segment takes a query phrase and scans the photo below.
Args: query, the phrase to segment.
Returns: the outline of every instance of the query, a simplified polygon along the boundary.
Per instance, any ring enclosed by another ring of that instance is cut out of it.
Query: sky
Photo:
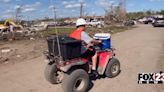
[[[17,8],[21,8],[21,12],[20,15],[22,19],[29,19],[27,20],[38,19],[48,17],[52,18],[54,16],[53,12],[53,8],[54,6],[56,7],[57,17],[78,17],[79,15],[80,6],[80,2],[83,2],[84,4],[84,8],[85,14],[90,15],[104,15],[104,8],[108,7],[109,4],[113,4],[113,5],[117,6],[120,0],[0,0],[0,19],[10,18],[14,18],[16,11]],[[127,0],[126,7],[127,11],[130,12],[142,11],[151,10],[158,11],[162,9],[164,9],[164,0]]]

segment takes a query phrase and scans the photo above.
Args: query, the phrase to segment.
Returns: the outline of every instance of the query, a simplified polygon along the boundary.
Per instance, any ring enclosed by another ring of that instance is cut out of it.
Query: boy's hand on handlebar
[[[98,40],[98,43],[102,43],[102,41],[100,40]]]
[[[93,39],[92,43],[94,44],[98,44],[103,42],[101,40],[97,40]]]

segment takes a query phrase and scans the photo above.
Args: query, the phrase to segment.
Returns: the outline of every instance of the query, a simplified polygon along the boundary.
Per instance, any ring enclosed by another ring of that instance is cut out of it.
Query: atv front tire
[[[120,63],[118,59],[114,58],[110,59],[106,68],[105,75],[110,78],[116,77],[120,72]]]

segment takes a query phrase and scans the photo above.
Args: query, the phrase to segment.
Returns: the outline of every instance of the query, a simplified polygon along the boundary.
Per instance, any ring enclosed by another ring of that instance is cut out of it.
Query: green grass
[[[120,32],[121,32],[125,31],[129,29],[129,27],[119,27],[114,26],[110,27],[105,27],[101,29],[95,28],[96,27],[91,28],[87,28],[87,32],[91,35],[94,35],[96,33],[101,33],[101,32],[113,34]]]
[[[89,35],[93,36],[95,33],[101,33],[102,32],[114,34],[115,33],[122,32],[131,28],[134,28],[132,27],[121,27],[112,26],[108,27],[102,28],[101,29],[94,27],[88,27],[86,28],[86,32],[90,34]],[[56,35],[56,31],[54,30],[57,30],[60,36],[61,35],[66,35],[70,33],[77,28],[73,27],[58,27],[56,28],[50,28],[46,31],[44,33],[45,38],[46,37],[50,35]]]
[[[45,38],[46,37],[50,35],[56,35],[56,29],[58,33],[60,35],[68,34],[73,30],[75,30],[75,27],[59,27],[61,28],[57,27],[59,28],[50,28],[46,31],[44,33]]]

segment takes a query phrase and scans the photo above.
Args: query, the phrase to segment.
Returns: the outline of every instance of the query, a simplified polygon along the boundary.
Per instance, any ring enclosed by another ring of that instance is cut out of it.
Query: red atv
[[[91,59],[89,58],[84,58],[80,57],[80,55],[81,41],[78,41],[68,37],[50,37],[48,40],[48,48],[49,50],[46,54],[45,52],[46,57],[48,60],[48,64],[45,70],[45,74],[46,80],[53,84],[57,84],[62,83],[62,85],[64,92],[85,92],[88,90],[90,79],[89,77],[91,69]],[[99,49],[99,47],[97,47],[98,56],[97,69],[98,75],[104,75],[110,78],[112,78],[116,76],[120,73],[120,64],[119,60],[115,58],[115,54],[113,49],[101,49],[101,45]]]

